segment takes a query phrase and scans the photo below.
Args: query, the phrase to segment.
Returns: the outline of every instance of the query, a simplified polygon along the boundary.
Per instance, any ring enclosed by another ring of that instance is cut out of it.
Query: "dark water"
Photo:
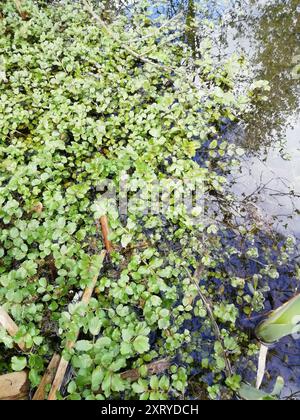
[[[293,0],[258,0],[248,1],[217,2],[217,7],[223,4],[222,15],[221,44],[226,54],[234,53],[243,54],[250,64],[254,78],[268,80],[270,87],[266,102],[256,106],[250,116],[234,131],[232,140],[241,144],[248,151],[240,167],[232,176],[232,189],[239,196],[241,201],[247,203],[251,202],[255,205],[256,213],[273,225],[272,228],[284,235],[293,234],[300,240],[300,97],[299,84],[300,76],[297,72],[297,67],[300,63],[300,2]],[[266,390],[271,390],[277,376],[283,376],[286,384],[282,397],[300,399],[300,341],[288,336],[270,350],[265,378],[263,386]],[[266,310],[271,310],[285,302],[299,290],[299,282],[295,277],[295,260],[290,265],[281,270],[279,280],[273,284],[266,305]],[[242,377],[247,377],[248,372],[247,368],[241,368]],[[253,374],[249,374],[248,380],[254,380]],[[249,322],[249,327],[255,327],[255,323]]]
[[[253,65],[254,72],[258,78],[268,80],[271,89],[266,102],[255,109],[252,116],[241,130],[241,142],[248,152],[247,156],[243,163],[237,182],[232,188],[244,198],[249,196],[258,207],[274,224],[274,228],[284,234],[294,234],[299,240],[300,232],[300,124],[299,77],[296,73],[296,67],[300,62],[300,9],[298,1],[280,1],[253,1],[244,18],[232,26],[232,31],[229,32],[229,46],[243,49]],[[270,351],[265,382],[266,387],[279,375],[284,377],[286,384],[283,397],[293,396],[300,399],[300,341],[289,337],[280,342]],[[285,302],[290,294],[291,297],[299,287],[299,283],[295,278],[293,261],[290,267],[282,271],[279,280],[271,292],[275,307]]]
[[[218,6],[228,3],[222,10],[221,44],[226,54],[234,53],[243,54],[249,62],[255,78],[267,80],[271,86],[265,102],[256,106],[250,116],[234,131],[232,140],[241,144],[248,151],[240,167],[232,176],[232,188],[242,202],[255,204],[256,213],[273,225],[273,229],[285,235],[292,234],[300,239],[300,100],[299,82],[300,76],[297,72],[297,67],[300,63],[300,4],[297,0],[244,1],[218,2]],[[264,385],[265,389],[271,390],[277,376],[284,377],[286,385],[282,396],[300,399],[300,341],[288,336],[270,350]],[[295,277],[295,260],[291,264],[280,271],[280,278],[272,287],[267,303],[266,310],[271,310],[282,304],[295,294],[299,288],[299,282]],[[241,368],[242,376],[247,376],[247,369]],[[250,329],[256,325],[249,322]],[[250,375],[248,379],[255,379]]]

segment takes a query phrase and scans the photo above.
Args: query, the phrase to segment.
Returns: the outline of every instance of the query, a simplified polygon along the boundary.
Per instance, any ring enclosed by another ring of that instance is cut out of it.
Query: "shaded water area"
[[[272,228],[283,235],[292,234],[296,236],[299,242],[300,234],[300,116],[299,76],[296,71],[300,61],[300,11],[299,2],[294,0],[286,1],[256,1],[234,2],[225,12],[222,40],[226,52],[243,54],[250,63],[254,78],[269,81],[270,90],[265,101],[255,107],[249,117],[231,133],[232,140],[240,143],[247,153],[240,168],[232,176],[232,190],[248,205],[252,202],[258,214],[272,224]],[[290,337],[281,341],[270,351],[265,382],[266,389],[270,390],[277,376],[283,376],[286,383],[283,397],[299,398],[300,382],[300,341]],[[280,271],[280,279],[275,282],[269,294],[266,310],[271,310],[283,303],[298,290],[299,284],[295,277],[295,260],[289,266]],[[244,320],[243,326],[255,327],[255,322]],[[246,372],[241,369],[243,376],[248,376]],[[251,268],[245,267],[246,272]]]
[[[270,91],[266,93],[265,101],[256,105],[246,119],[225,134],[232,142],[240,144],[246,152],[239,167],[229,176],[232,191],[252,216],[260,219],[278,234],[278,240],[289,235],[295,235],[299,248],[300,234],[300,97],[299,93],[300,37],[300,6],[298,0],[267,0],[215,1],[207,2],[204,8],[203,1],[170,1],[163,11],[171,17],[183,9],[188,24],[196,14],[215,22],[215,35],[217,40],[216,59],[222,60],[234,53],[243,56],[249,64],[252,77],[257,80],[263,79],[269,82]],[[271,390],[278,375],[285,379],[285,388],[281,397],[286,398],[300,399],[300,341],[293,336],[284,339],[270,350],[263,389]],[[299,258],[296,254],[289,264],[283,268],[279,268],[280,277],[270,285],[271,289],[267,294],[266,312],[278,307],[298,292],[299,284],[295,272]],[[255,382],[255,372],[249,367],[252,361],[241,361],[240,374],[250,382]],[[232,266],[236,263],[235,272],[241,277],[246,277],[257,268],[248,265],[242,266],[240,261],[232,262]],[[255,317],[251,320],[246,318],[239,321],[242,329],[253,331],[259,319]],[[258,248],[268,246],[268,237],[262,233],[256,238]],[[197,29],[187,33],[187,40],[190,44],[197,42]],[[276,261],[276,251],[273,259]]]
[[[236,21],[230,24],[225,41],[230,50],[241,50],[250,61],[255,77],[269,81],[270,91],[265,102],[255,108],[249,118],[235,133],[236,139],[247,150],[247,154],[238,173],[233,176],[233,190],[239,194],[243,200],[252,201],[272,224],[275,229],[284,235],[293,234],[300,239],[300,115],[299,76],[296,71],[300,61],[300,9],[298,1],[284,1],[252,1]],[[283,376],[286,382],[284,397],[292,395],[299,398],[300,380],[300,341],[290,337],[283,340],[270,351],[266,383],[273,382],[278,375]],[[279,306],[295,293],[300,283],[295,278],[295,268],[292,261],[291,266],[280,272],[280,277],[272,289],[266,310]]]

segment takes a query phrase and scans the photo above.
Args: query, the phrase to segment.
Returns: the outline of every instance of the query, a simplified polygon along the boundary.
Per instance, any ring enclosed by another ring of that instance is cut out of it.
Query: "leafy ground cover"
[[[256,354],[258,345],[237,324],[240,313],[250,316],[264,308],[264,293],[268,288],[268,282],[278,278],[277,266],[286,262],[294,244],[292,238],[282,241],[276,262],[268,248],[260,250],[255,241],[256,227],[224,225],[217,216],[212,220],[210,202],[218,196],[223,206],[233,205],[233,198],[227,195],[225,173],[243,151],[221,139],[224,125],[237,122],[265,84],[258,83],[248,92],[238,92],[236,78],[245,71],[242,60],[235,59],[221,66],[213,63],[209,39],[203,39],[197,53],[185,43],[187,29],[180,19],[169,22],[163,18],[151,19],[143,3],[133,15],[115,17],[110,23],[103,21],[101,11],[86,2],[59,2],[53,5],[27,0],[21,3],[21,13],[13,1],[2,1],[0,8],[0,157],[0,303],[20,327],[17,336],[11,337],[0,327],[0,373],[29,369],[32,389],[36,388],[54,352],[61,352],[67,340],[74,340],[79,329],[81,334],[74,349],[63,355],[71,361],[71,377],[62,393],[66,399],[148,399],[187,398],[195,367],[194,351],[200,351],[202,356],[197,362],[197,382],[209,398],[232,398],[243,380],[234,367],[238,361]],[[114,250],[103,265],[94,295],[88,306],[78,302],[78,295],[97,275],[102,242],[98,221],[102,215],[108,216]],[[126,179],[127,195],[131,200],[125,215],[111,198],[103,197],[99,187],[104,182],[121,194],[120,179]],[[196,187],[203,188],[203,207],[195,206],[190,214],[184,205],[179,205],[175,195]],[[260,252],[265,257],[257,270],[242,278],[234,275],[227,263],[235,258],[252,262],[260,259]],[[162,198],[163,212],[144,212],[149,200],[145,190],[158,181],[158,193]],[[171,365],[163,372],[148,375],[147,363],[167,358]],[[129,379],[121,373],[134,368],[139,369],[138,377]],[[195,157],[201,150],[206,158],[199,166]],[[226,240],[229,232],[235,234],[236,246]],[[14,344],[25,343],[26,352],[19,352]],[[197,319],[197,330],[188,326]],[[166,188],[172,193],[164,197]]]

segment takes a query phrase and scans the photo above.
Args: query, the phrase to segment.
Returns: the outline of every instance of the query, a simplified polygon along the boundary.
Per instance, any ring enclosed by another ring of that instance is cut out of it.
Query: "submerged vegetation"
[[[242,211],[227,190],[226,175],[242,154],[242,148],[223,140],[224,131],[238,122],[251,107],[251,102],[263,99],[266,82],[257,81],[242,90],[239,81],[248,72],[243,58],[235,57],[221,65],[213,61],[211,40],[205,36],[196,42],[185,43],[193,33],[179,15],[170,20],[155,16],[153,8],[142,2],[130,13],[107,18],[101,9],[87,1],[46,3],[42,1],[25,0],[21,2],[6,0],[0,4],[0,259],[0,305],[14,320],[19,329],[12,335],[0,326],[0,374],[28,368],[32,391],[38,387],[44,372],[54,353],[60,353],[72,366],[58,397],[69,399],[144,399],[193,398],[201,395],[213,399],[229,399],[237,395],[243,378],[239,367],[243,362],[255,372],[259,347],[255,335],[242,328],[240,320],[263,311],[266,294],[293,252],[295,243],[292,237],[278,239],[275,233],[260,226],[265,222],[232,217]],[[103,245],[99,220],[107,216],[113,249],[102,262]],[[181,199],[187,191],[192,195],[201,190],[201,200],[188,208]],[[97,282],[93,297],[86,303],[80,301],[83,292],[96,278]],[[148,210],[154,184],[159,206]],[[237,267],[240,260],[250,268],[244,276]],[[124,189],[126,183],[126,208],[122,208]],[[199,22],[205,35],[208,22]]]

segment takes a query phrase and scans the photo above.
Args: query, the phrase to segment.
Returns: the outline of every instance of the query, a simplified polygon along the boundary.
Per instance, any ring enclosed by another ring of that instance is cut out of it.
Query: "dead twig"
[[[27,20],[29,17],[28,13],[22,9],[22,0],[14,0],[14,3],[18,13],[22,19],[23,20]]]
[[[51,389],[49,393],[48,400],[56,400],[57,398],[57,394],[60,390],[62,383],[68,367],[69,363],[66,359],[62,356],[56,372],[55,377],[53,381]],[[68,342],[66,348],[70,349],[74,346],[75,342]]]

